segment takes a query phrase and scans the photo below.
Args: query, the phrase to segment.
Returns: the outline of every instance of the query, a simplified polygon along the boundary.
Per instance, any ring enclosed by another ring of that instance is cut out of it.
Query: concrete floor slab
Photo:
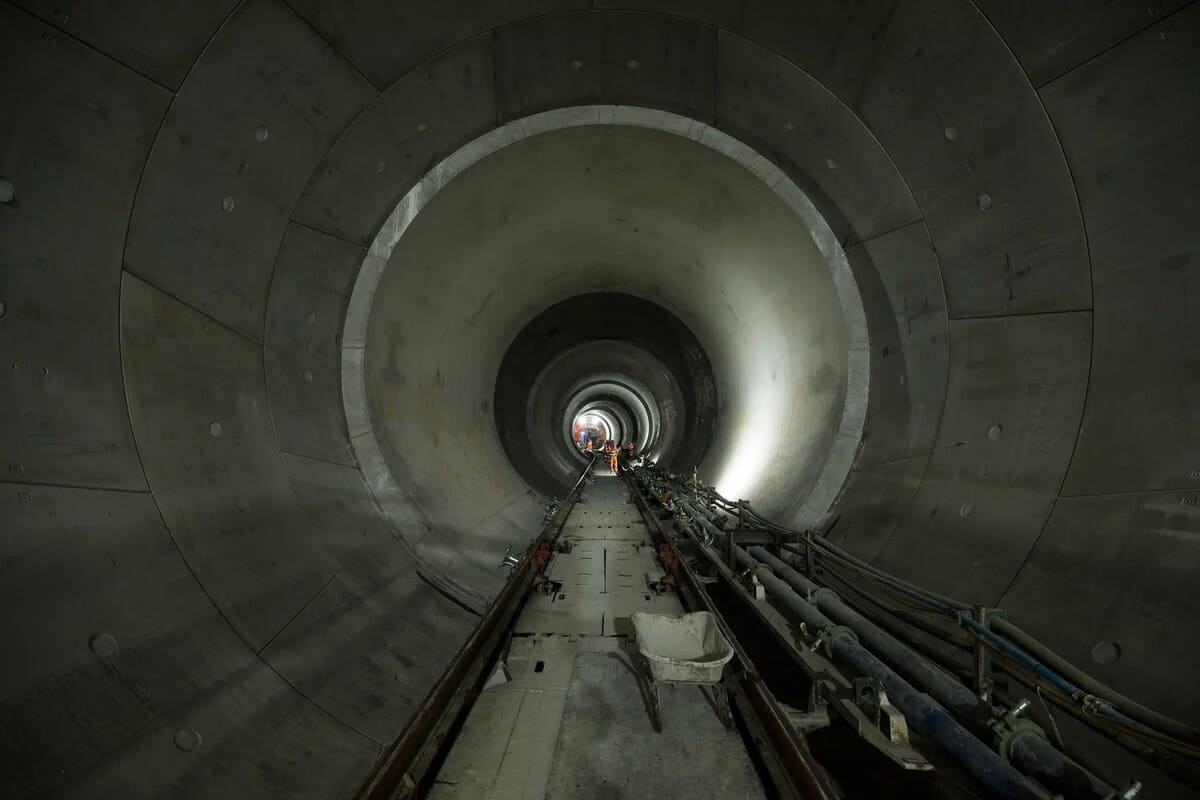
[[[555,553],[546,574],[563,584],[557,593],[531,593],[518,617],[506,659],[510,681],[481,693],[431,790],[430,800],[540,800],[544,798],[691,797],[703,790],[719,789],[716,797],[761,798],[763,790],[738,734],[724,730],[707,698],[695,687],[662,687],[664,733],[654,734],[631,664],[633,630],[628,617],[638,611],[679,615],[683,610],[677,596],[649,591],[645,575],[660,572],[655,560],[646,525],[626,502],[625,484],[610,480],[596,482],[585,514],[577,506],[564,527],[576,538],[570,553]],[[608,539],[609,520],[630,539]]]
[[[737,733],[725,730],[705,695],[695,686],[662,686],[663,732],[653,732],[628,654],[583,652],[577,654],[571,687],[568,691],[546,796],[546,800],[615,800],[619,798],[755,798],[764,797],[763,789]]]

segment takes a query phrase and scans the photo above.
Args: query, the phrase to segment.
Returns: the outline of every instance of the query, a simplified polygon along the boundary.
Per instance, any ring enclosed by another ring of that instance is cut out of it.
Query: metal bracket
[[[1045,738],[1045,731],[1036,723],[1021,716],[1030,707],[1030,700],[1022,699],[1008,713],[994,719],[989,724],[993,737],[992,746],[1005,762],[1010,762],[1010,751],[1012,743],[1020,736],[1030,734]]]
[[[853,683],[818,651],[798,648],[795,653],[813,679],[816,693],[827,700],[829,709],[835,712],[866,742],[891,761],[906,770],[924,771],[933,769],[932,764],[905,740],[894,741],[885,732],[879,721],[886,715],[886,725],[889,735],[896,730],[891,725],[892,707],[889,699],[886,712],[872,721],[853,700],[855,694]],[[811,635],[802,623],[798,628],[805,637]],[[902,717],[896,709],[896,715]]]
[[[497,565],[498,568],[508,567],[514,570],[520,563],[520,557],[512,554],[512,547],[510,544],[506,549],[505,553],[501,560]]]
[[[875,724],[892,745],[908,746],[909,742],[907,721],[903,715],[890,701],[886,692],[878,680],[871,678],[854,678],[854,702],[868,719]]]

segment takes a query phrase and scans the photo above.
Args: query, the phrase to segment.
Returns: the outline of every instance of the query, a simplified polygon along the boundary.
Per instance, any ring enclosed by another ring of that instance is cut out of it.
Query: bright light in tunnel
[[[765,357],[751,373],[742,377],[747,386],[762,387],[748,394],[730,427],[739,433],[713,485],[722,494],[731,499],[753,499],[752,495],[773,460],[777,460],[789,446],[789,441],[781,441],[781,437],[789,438],[789,432],[783,423],[795,409],[788,409],[789,398],[780,385],[771,381],[771,365],[775,359]]]
[[[613,436],[614,425],[612,421],[604,416],[593,413],[584,413],[576,416],[573,425],[573,430],[576,431],[575,436],[579,436],[579,432],[595,429],[603,439],[607,439]],[[577,444],[582,440],[576,439]]]

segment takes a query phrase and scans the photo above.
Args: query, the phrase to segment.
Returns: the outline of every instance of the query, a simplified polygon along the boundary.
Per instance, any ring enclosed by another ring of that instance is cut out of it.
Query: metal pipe
[[[1017,755],[1013,758],[1019,763],[1045,762],[1047,770],[1055,768],[1046,753],[1046,749],[1059,750],[1084,771],[1080,774],[1064,773],[1057,779],[1069,797],[1081,794],[1080,785],[1092,787],[1081,791],[1086,795],[1090,793],[1094,796],[1116,796],[1099,794],[1106,787],[1102,780],[1095,777],[1100,771],[1084,762],[1079,754],[1069,752],[1061,742],[1056,746],[1033,744],[1031,735],[1028,739],[1015,737],[1009,740],[1009,749],[1016,749]],[[1077,702],[1072,702],[1064,695],[1054,693],[1048,695],[1049,699],[1088,726],[1142,758],[1148,760],[1160,769],[1188,785],[1197,786],[1195,775],[1186,775],[1176,768],[1176,762],[1156,760],[1145,752],[1130,746],[1129,741],[1115,734],[1112,729],[1098,727],[1097,718],[1083,713]],[[920,650],[919,642],[913,639],[915,632],[898,625],[890,628],[883,616],[871,620],[910,646]],[[1016,667],[1016,662],[1005,659],[999,666],[1005,672],[1031,688],[1036,687],[1036,681],[1025,671]],[[922,654],[937,664],[944,658],[944,654],[926,650]],[[992,626],[1000,631],[1000,618],[992,620]],[[918,621],[902,617],[910,625],[919,625]],[[1029,701],[1024,699],[1018,706],[1028,705]],[[868,602],[879,602],[866,595]],[[942,668],[947,668],[945,663],[941,663]]]
[[[784,580],[741,548],[736,548],[738,566],[753,572],[772,597],[810,632],[816,634],[834,660],[853,674],[875,678],[884,688],[892,702],[899,708],[914,729],[953,760],[993,797],[1006,799],[1043,800],[1048,796],[1038,785],[1020,773],[960,724],[932,698],[920,692],[860,644],[856,635],[847,628],[837,625],[812,603],[804,599]],[[690,516],[715,538],[723,537],[723,532],[692,505],[684,501],[679,504]]]
[[[1146,761],[1169,776],[1194,789],[1200,789],[1200,770],[1195,769],[1194,762],[1124,734],[1116,726],[1099,724],[1097,717],[1084,713],[1078,703],[1057,691],[1047,690],[1044,695],[1046,699],[1089,728],[1135,756]],[[997,662],[999,668],[1018,682],[1037,692],[1040,686],[1039,681],[1027,671],[1000,653]]]
[[[754,546],[747,552],[738,548],[740,566],[753,570],[768,591],[808,626],[820,632],[840,625],[855,631],[869,647],[934,695],[926,697],[856,641],[852,645],[835,636],[828,646],[833,657],[846,659],[845,667],[877,678],[916,730],[946,748],[948,754],[998,796],[1011,796],[1012,787],[1004,783],[985,783],[995,776],[979,767],[999,762],[1018,775],[999,755],[952,719],[951,736],[938,725],[930,726],[933,736],[922,729],[936,713],[946,714],[937,701],[949,706],[980,734],[991,737],[992,708],[983,704],[975,693],[845,604],[832,590],[819,586],[761,547]],[[1048,747],[1027,746],[1004,754],[1023,770],[1056,791],[1071,789],[1075,796],[1098,800],[1111,796],[1113,789],[1046,743]],[[718,541],[725,533],[694,506],[684,501],[680,506]],[[1033,732],[1016,732],[1008,742],[1021,740]]]
[[[836,593],[815,583],[761,547],[751,547],[748,552],[751,557],[765,564],[799,594],[805,596],[836,623],[853,629],[867,647],[955,712],[975,722],[975,727],[985,728],[993,715],[990,705],[984,704],[977,695],[959,681],[931,663],[842,601]]]
[[[815,544],[825,555],[875,581],[899,591],[953,616],[959,625],[974,631],[980,640],[1057,688],[1077,702],[1088,700],[1088,692],[1104,701],[1093,704],[1096,712],[1117,723],[1136,727],[1135,723],[1184,743],[1200,742],[1200,731],[1132,700],[1084,672],[1008,620],[999,617],[989,625],[964,613],[969,607],[959,601],[933,593],[888,574],[860,560],[823,538]],[[1097,796],[1106,785],[1094,774],[1062,754],[1041,736],[1042,743],[1029,744],[1035,736],[1028,734],[1009,739],[1010,748],[1017,751],[1016,760],[1026,760],[1032,771],[1042,770],[1051,773],[1044,778],[1046,784],[1063,786],[1069,793]],[[784,548],[794,553],[802,553],[810,565],[814,549],[811,538],[803,549],[784,544]],[[1083,715],[1082,719],[1093,727],[1097,726],[1096,718]],[[749,513],[765,524],[771,524],[751,509]],[[1006,671],[1024,679],[1009,667]],[[1069,707],[1072,713],[1078,712],[1079,708]],[[1022,747],[1014,748],[1019,740]]]
[[[813,605],[803,600],[763,564],[755,568],[759,580],[776,600],[811,631],[829,639],[825,646],[834,661],[853,674],[872,677],[880,682],[892,703],[898,707],[915,730],[953,760],[993,797],[1006,799],[1044,800],[1046,793],[1001,758],[960,724],[932,698],[920,692],[862,646],[849,631],[836,625]]]
[[[1117,790],[1104,782],[1059,751],[1040,732],[1018,732],[1008,743],[1009,758],[1028,774],[1034,775],[1043,783],[1068,798],[1099,798],[1106,800],[1117,796]]]
[[[1131,718],[1161,732],[1188,742],[1200,744],[1200,732],[1192,727],[1138,703],[1099,681],[1067,661],[1041,642],[1010,621],[1003,619],[995,619],[991,628],[997,633],[1011,640],[1088,692],[1107,699]]]
[[[761,547],[753,547],[748,551],[752,557],[766,564],[798,592],[806,593],[818,607],[838,623],[853,629],[869,648],[948,707],[979,735],[991,738],[994,734],[992,722],[996,715],[991,705],[962,683],[936,666],[846,604],[836,593],[815,583]],[[1055,791],[1074,797],[1102,800],[1110,795],[1114,789],[1047,743],[1045,747],[1030,744],[1015,751],[1010,744],[1035,736],[1042,739],[1040,733],[1031,730],[1000,738],[1010,745],[1003,754],[1022,771]]]
[[[1200,730],[1154,710],[1120,693],[1072,664],[1010,621],[1000,618],[992,623],[997,631],[1027,651],[1036,659],[1085,691],[1109,701],[1121,715],[1165,734],[1193,744],[1200,743]],[[891,575],[856,557],[826,539],[818,539],[815,546],[878,581],[947,610],[966,611],[971,607],[953,598],[940,595]],[[812,544],[806,548],[805,556],[812,561]],[[783,547],[795,553],[802,552],[792,544]],[[770,522],[751,510],[753,514],[764,522]]]
[[[790,723],[733,634],[726,625],[702,585],[686,562],[674,557],[666,565],[672,572],[686,605],[693,610],[703,608],[713,614],[733,647],[743,670],[736,684],[771,745],[772,749],[795,789],[804,800],[833,800],[840,795],[812,754],[805,740]],[[650,510],[644,497],[635,489],[633,498],[658,541],[665,543],[669,541],[659,520]]]

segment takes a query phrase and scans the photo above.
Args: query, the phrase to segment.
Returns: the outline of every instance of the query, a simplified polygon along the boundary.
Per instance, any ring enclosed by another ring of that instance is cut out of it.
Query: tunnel
[[[1199,724],[1200,507],[1200,165],[1200,5],[1184,1],[1036,3],[1029,0],[622,0],[465,0],[455,3],[314,0],[166,3],[6,0],[0,4],[0,324],[4,465],[0,549],[4,798],[349,798],[415,712],[504,584],[503,553],[526,546],[586,463],[574,426],[587,414],[647,458],[795,527],[815,528],[857,557],[914,583],[1005,612],[1120,692]],[[1151,798],[1191,798],[1193,790],[1067,718],[1060,734],[1121,781],[1136,775]]]

